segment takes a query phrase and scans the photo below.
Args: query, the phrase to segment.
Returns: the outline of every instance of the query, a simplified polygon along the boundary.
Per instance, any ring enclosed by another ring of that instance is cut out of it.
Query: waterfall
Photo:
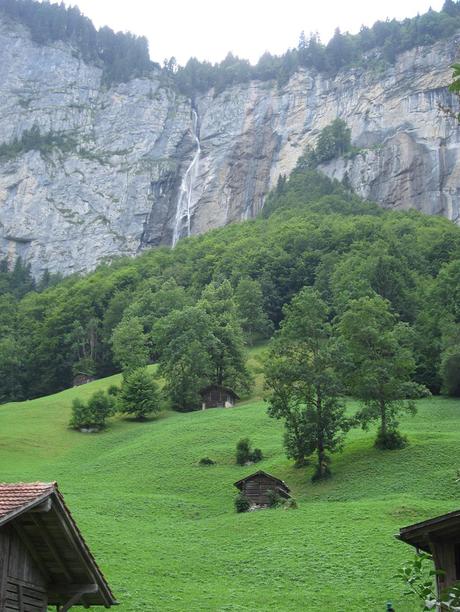
[[[198,131],[198,117],[195,109],[192,109],[193,129],[193,134],[196,144],[196,150],[192,160],[183,177],[181,184],[177,203],[175,220],[172,243],[173,248],[177,244],[178,240],[185,235],[190,237],[191,231],[192,198],[193,184],[198,172],[198,168],[201,149]]]

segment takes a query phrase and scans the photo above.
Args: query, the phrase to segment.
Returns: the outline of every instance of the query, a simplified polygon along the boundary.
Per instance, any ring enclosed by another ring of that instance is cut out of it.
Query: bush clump
[[[260,462],[263,458],[263,454],[261,449],[256,448],[252,450],[251,447],[251,442],[249,438],[243,438],[237,443],[236,450],[236,463],[239,465],[245,465],[249,463],[255,463]]]
[[[377,448],[381,450],[394,450],[401,449],[407,446],[408,442],[407,437],[403,435],[397,430],[392,430],[384,432],[379,428],[379,429],[374,445]]]
[[[269,507],[272,508],[276,508],[282,505],[284,500],[283,499],[277,492],[272,490],[267,490],[267,494],[269,501]]]
[[[205,457],[200,459],[199,464],[201,466],[209,466],[214,465],[217,463],[208,457]]]
[[[291,498],[284,498],[275,491],[271,490],[268,490],[267,493],[269,500],[269,508],[274,509],[274,508],[293,509],[297,509],[297,503],[295,499]]]
[[[248,498],[242,493],[240,493],[235,499],[235,508],[237,513],[241,513],[246,512],[250,509],[251,504]]]
[[[120,389],[121,388],[114,384],[112,384],[108,387],[107,392],[107,394],[113,397],[114,397],[118,396]]]
[[[114,414],[115,410],[115,404],[113,398],[102,391],[98,391],[92,395],[86,403],[78,398],[74,399],[72,405],[72,416],[70,422],[70,426],[75,429],[81,430],[85,430],[93,432],[99,431],[106,426],[106,419]]]

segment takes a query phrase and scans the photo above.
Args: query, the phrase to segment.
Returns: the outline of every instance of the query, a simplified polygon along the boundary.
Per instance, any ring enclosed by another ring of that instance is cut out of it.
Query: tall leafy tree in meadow
[[[211,321],[204,309],[194,306],[171,312],[168,316],[162,318],[156,323],[153,333],[154,340],[159,352],[159,371],[166,381],[165,389],[171,399],[173,409],[180,411],[188,411],[200,408],[200,390],[209,384],[213,370],[211,358],[211,349],[215,341],[214,337],[211,331]]]
[[[265,367],[266,384],[269,391],[269,416],[284,420],[286,430],[285,443],[288,456],[295,459],[297,465],[303,465],[310,455],[316,453],[316,470],[313,479],[322,479],[329,475],[329,454],[340,449],[349,424],[345,416],[345,407],[341,398],[342,388],[337,366],[339,357],[335,347],[331,326],[328,321],[329,311],[317,292],[310,287],[306,287],[297,294],[289,305],[284,308],[285,317],[272,343]]]
[[[237,314],[237,308],[232,287],[229,281],[225,280],[221,283],[210,283],[203,291],[198,305],[208,314],[213,341],[210,345],[210,356],[213,369],[210,382],[215,384],[228,386],[238,392],[248,391],[252,381],[251,376],[247,368],[242,329]]]
[[[398,415],[404,412],[414,414],[416,410],[414,399],[423,395],[427,390],[411,380],[415,370],[415,362],[412,349],[413,335],[409,325],[398,321],[397,316],[391,312],[388,301],[377,295],[365,297],[352,301],[340,321],[338,327],[341,338],[341,347],[347,359],[347,364],[344,370],[349,388],[352,394],[361,401],[362,405],[358,418],[365,428],[372,421],[379,421],[379,428],[375,446],[384,449],[401,448],[407,442],[398,430]]]
[[[200,390],[210,384],[226,385],[239,392],[248,389],[251,379],[246,363],[241,327],[238,321],[232,287],[227,280],[220,284],[213,283],[205,288],[197,305],[174,311],[162,318],[155,324],[152,336],[159,353],[160,372],[167,379],[166,389],[171,397],[173,408],[181,411],[197,409],[200,405]]]
[[[127,414],[134,415],[135,419],[139,421],[145,420],[148,415],[158,413],[160,409],[160,398],[158,386],[152,375],[148,371],[146,367],[141,367],[129,372],[124,375],[121,387],[117,397],[119,411]]]

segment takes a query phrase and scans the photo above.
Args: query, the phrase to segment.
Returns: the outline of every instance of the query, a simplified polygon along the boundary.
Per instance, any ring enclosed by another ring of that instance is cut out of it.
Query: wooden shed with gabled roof
[[[437,577],[437,586],[440,593],[460,580],[460,509],[459,510],[402,528],[396,538],[432,555],[436,570],[442,571]]]
[[[213,384],[201,390],[200,394],[202,402],[202,409],[204,410],[208,408],[223,407],[227,408],[234,406],[236,401],[240,399],[238,395],[230,388],[217,384]]]
[[[285,482],[261,470],[260,470],[234,483],[234,486],[240,490],[242,494],[246,496],[250,502],[253,508],[268,508],[271,504],[272,498],[272,494],[276,494],[285,499],[290,499],[290,490]]]
[[[0,612],[46,612],[48,606],[54,605],[59,612],[65,612],[75,605],[85,606],[103,606],[108,608],[117,603],[104,577],[73,519],[55,482],[51,483],[13,484],[0,484]]]

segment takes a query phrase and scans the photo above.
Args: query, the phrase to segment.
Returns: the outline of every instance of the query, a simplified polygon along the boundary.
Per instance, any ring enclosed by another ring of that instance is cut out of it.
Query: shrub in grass
[[[81,400],[77,398],[73,400],[71,410],[72,410],[72,414],[70,422],[70,426],[75,429],[92,428],[93,424],[92,422],[93,420],[89,410],[88,409],[88,405]]]
[[[263,458],[263,454],[261,450],[262,449],[255,448],[250,454],[249,460],[253,462],[254,463],[260,462]]]
[[[77,398],[72,402],[72,415],[70,423],[71,427],[84,431],[99,431],[106,426],[106,419],[114,413],[114,399],[102,391],[98,391],[91,396],[87,403]]]
[[[209,457],[205,457],[200,459],[199,464],[201,466],[208,466],[215,465],[216,462],[209,458]]]
[[[124,375],[120,391],[118,395],[118,404],[120,412],[132,415],[139,421],[144,421],[148,415],[159,412],[160,408],[160,397],[158,387],[151,374],[144,368],[138,368]]]
[[[287,498],[289,499],[284,498],[275,491],[271,490],[267,490],[267,494],[269,501],[269,508],[279,508],[281,507],[285,509],[297,509],[297,504],[296,500],[292,498]]]
[[[268,504],[270,508],[276,508],[282,505],[284,500],[283,499],[277,492],[272,490],[268,490],[267,493],[268,500]]]
[[[377,448],[381,450],[395,450],[404,448],[408,443],[407,437],[403,435],[397,430],[392,430],[384,432],[380,429],[379,429],[374,445]]]
[[[249,438],[245,438],[238,441],[236,448],[236,463],[239,465],[245,465],[249,461],[250,453],[250,442]]]
[[[113,384],[109,386],[107,390],[107,394],[113,397],[116,397],[119,393],[120,389],[121,388],[114,384]]]
[[[264,458],[261,450],[257,448],[251,451],[251,443],[249,438],[243,438],[237,443],[236,452],[236,463],[239,465],[244,465],[248,463],[255,463],[260,461]]]
[[[248,511],[251,505],[249,499],[242,493],[240,493],[235,499],[235,508],[237,513],[241,513],[246,512]]]

